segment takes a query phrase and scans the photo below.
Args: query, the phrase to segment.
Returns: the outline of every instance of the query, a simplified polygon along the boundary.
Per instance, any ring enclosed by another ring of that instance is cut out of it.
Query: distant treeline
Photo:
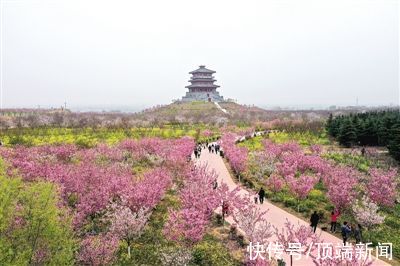
[[[355,145],[370,146],[386,146],[391,154],[396,160],[400,160],[400,110],[387,110],[385,111],[375,111],[351,114],[334,117],[330,115],[326,125],[326,128],[329,134],[337,139],[339,143],[347,147]]]

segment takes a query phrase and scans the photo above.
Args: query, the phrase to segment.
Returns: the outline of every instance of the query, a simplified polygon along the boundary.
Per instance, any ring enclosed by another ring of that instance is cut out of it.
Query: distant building
[[[224,101],[223,97],[218,94],[220,93],[216,90],[219,86],[213,83],[216,81],[212,75],[217,72],[207,69],[204,65],[200,65],[198,69],[188,73],[193,75],[189,81],[191,84],[185,87],[189,90],[186,94],[182,99],[183,102],[199,101],[218,102]]]

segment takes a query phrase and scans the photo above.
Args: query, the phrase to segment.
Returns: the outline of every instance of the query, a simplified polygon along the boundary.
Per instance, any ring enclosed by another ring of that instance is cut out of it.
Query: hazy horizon
[[[294,1],[213,1],[207,0],[200,2],[178,0],[164,1],[125,1],[59,0],[49,1],[27,0],[1,0],[1,71],[3,94],[3,107],[58,107],[67,102],[67,107],[76,108],[110,107],[140,109],[161,104],[167,104],[183,96],[190,77],[188,73],[202,64],[216,71],[215,77],[221,94],[226,98],[232,98],[243,104],[253,104],[261,107],[272,106],[366,106],[399,105],[399,27],[398,22],[399,6],[397,1],[382,0]]]

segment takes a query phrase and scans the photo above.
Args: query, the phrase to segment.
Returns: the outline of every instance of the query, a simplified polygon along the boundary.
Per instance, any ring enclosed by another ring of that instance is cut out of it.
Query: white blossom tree
[[[233,215],[234,220],[237,224],[239,228],[243,231],[250,241],[255,243],[257,242],[265,244],[269,238],[273,235],[272,227],[271,227],[270,223],[265,220],[264,216],[268,211],[262,211],[256,206],[250,203],[250,199],[247,204],[241,208],[235,209]]]
[[[108,212],[106,215],[107,219],[110,223],[109,232],[120,239],[125,240],[128,246],[128,256],[131,257],[130,246],[131,242],[136,238],[140,236],[151,214],[148,208],[141,208],[136,212],[132,211],[128,206],[114,203],[108,208]]]
[[[357,200],[356,204],[352,207],[355,219],[357,220],[357,222],[369,229],[376,225],[383,223],[385,216],[379,214],[379,209],[378,205],[371,201],[367,196],[363,196],[362,200]]]

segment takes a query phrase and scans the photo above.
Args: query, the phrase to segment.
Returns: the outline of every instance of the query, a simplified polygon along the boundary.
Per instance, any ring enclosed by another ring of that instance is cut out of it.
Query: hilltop
[[[145,110],[137,114],[138,120],[153,122],[170,122],[193,123],[212,123],[214,124],[227,123],[235,121],[245,121],[250,119],[253,121],[263,120],[267,115],[267,111],[257,107],[250,107],[231,102],[224,102],[220,103],[220,108],[213,102],[179,102]]]
[[[293,110],[268,110],[255,106],[243,105],[233,102],[220,102],[219,104],[221,108],[220,110],[214,102],[177,102],[163,106],[159,106],[145,110],[136,114],[136,118],[142,121],[163,123],[167,122],[188,123],[205,123],[209,124],[242,123],[267,122],[276,119],[289,120],[304,119],[313,121],[317,120],[326,119],[330,112],[325,110],[307,110],[303,111]]]

